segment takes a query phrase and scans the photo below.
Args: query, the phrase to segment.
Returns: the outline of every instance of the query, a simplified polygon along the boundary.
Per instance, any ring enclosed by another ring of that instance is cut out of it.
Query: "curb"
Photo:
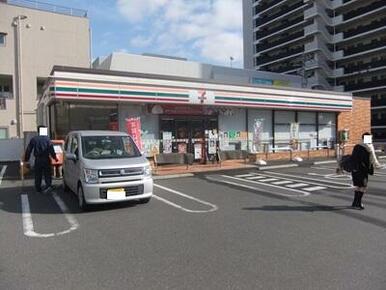
[[[262,170],[262,171],[271,169],[288,168],[295,167],[299,167],[299,164],[282,164],[284,165],[279,165],[263,166],[257,167],[257,170]]]
[[[317,161],[313,162],[313,165],[327,164],[331,164],[335,163],[336,165],[337,161],[335,160],[329,160],[325,161]]]

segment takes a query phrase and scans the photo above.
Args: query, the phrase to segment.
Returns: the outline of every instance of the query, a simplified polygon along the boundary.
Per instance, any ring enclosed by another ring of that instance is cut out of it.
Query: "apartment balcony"
[[[304,11],[304,18],[307,19],[311,19],[317,17],[321,17],[327,25],[332,26],[340,24],[343,20],[343,16],[339,15],[335,17],[331,17],[327,15],[325,9],[326,7],[317,2],[314,2],[312,6]]]
[[[344,69],[345,74],[346,74],[363,71],[364,70],[369,70],[375,68],[383,67],[386,66],[386,59],[382,59],[382,60],[356,65],[351,65]],[[385,79],[384,81],[386,82]]]
[[[343,32],[345,40],[347,38],[348,38],[364,33],[374,30],[378,28],[386,27],[386,18],[381,18],[383,19],[375,20],[369,25],[361,26],[363,25],[361,25],[354,29],[351,29],[345,32]]]
[[[323,41],[319,41],[316,39],[315,39],[311,42],[309,42],[305,44],[305,50],[306,54],[308,52],[320,51],[330,60],[337,60],[343,57],[343,51],[341,50],[333,52],[327,48],[327,47]]]
[[[384,116],[383,118],[377,119],[372,118],[371,121],[371,126],[386,126],[386,119]]]
[[[274,14],[270,14],[269,16],[265,15],[259,16],[255,21],[255,27],[260,26],[278,18],[287,14],[288,13],[294,12],[297,8],[304,6],[303,0],[290,6],[288,6],[286,5],[282,7],[280,11]]]
[[[295,54],[302,53],[304,50],[303,46],[299,48],[295,49],[290,49],[281,53],[275,55],[270,57],[268,56],[261,56],[257,58],[257,63],[255,64],[259,65],[275,61],[279,61],[282,59]]]
[[[288,0],[272,0],[274,1],[260,3],[256,6],[255,7],[255,14],[261,13],[270,8],[276,7],[276,5],[282,2],[286,1]]]
[[[363,45],[360,45],[355,47],[351,47],[344,49],[344,56],[347,56],[359,53],[368,51],[374,49],[382,47],[384,47],[386,44],[384,40],[383,41],[381,40],[376,39],[371,42],[371,43]]]
[[[343,15],[343,20],[346,21],[350,19],[358,16],[363,15],[367,13],[375,10],[379,8],[383,8],[386,7],[386,4],[384,0],[380,0],[380,1],[375,2],[367,6],[362,7],[344,14]]]
[[[344,70],[343,68],[339,68],[335,69],[329,67],[325,61],[319,60],[313,65],[307,67],[306,69],[309,70],[313,70],[320,69],[323,74],[330,78],[333,78],[343,76],[344,72]]]
[[[1,92],[0,90],[0,99],[13,99],[13,93],[11,92]]]
[[[362,82],[354,84],[349,84],[345,86],[345,89],[348,91],[358,91],[368,89],[376,89],[381,87],[385,87],[386,89],[386,80],[384,79],[378,79],[380,80],[375,80],[367,82]]]
[[[371,101],[371,106],[373,111],[373,109],[376,110],[377,108],[378,107],[382,107],[378,109],[385,108],[386,110],[386,95],[384,95],[384,96],[378,99],[379,98],[372,98]]]
[[[315,75],[307,79],[307,81],[308,87],[313,88],[320,87],[318,88],[323,87],[324,89],[331,90],[332,90],[333,87],[331,86],[325,78],[318,74]]]
[[[298,24],[302,23],[302,22],[304,19],[303,15],[302,15],[298,17],[292,20],[293,21],[288,21],[287,19],[283,19],[282,24],[278,26],[275,27],[275,28],[264,31],[257,31],[256,34],[256,39],[260,39],[265,37],[276,33],[281,31],[282,30],[290,28],[295,25]]]
[[[267,43],[260,43],[256,45],[256,52],[261,52],[265,50],[273,48],[291,41],[299,38],[304,37],[304,31],[299,31],[299,32],[292,34],[286,37],[281,38],[276,41]]]
[[[300,68],[299,65],[291,64],[283,64],[274,69],[269,68],[268,72],[269,71],[279,73],[286,73],[298,70]]]
[[[304,29],[305,35],[309,35],[316,34],[320,33],[324,37],[327,42],[332,43],[338,42],[342,40],[343,40],[343,33],[339,33],[334,35],[330,34],[330,33],[323,24],[318,21],[316,21],[310,25],[306,26]]]

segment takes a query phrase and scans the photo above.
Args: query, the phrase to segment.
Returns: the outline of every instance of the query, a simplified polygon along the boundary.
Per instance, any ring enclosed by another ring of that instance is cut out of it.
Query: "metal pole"
[[[23,138],[24,126],[23,105],[22,84],[22,41],[21,32],[22,34],[21,27],[21,15],[19,15],[18,17],[17,15],[18,37],[17,36],[18,42],[17,57],[18,69],[17,76],[18,92],[18,96],[19,106],[18,110],[19,128],[19,138]]]
[[[92,68],[92,30],[93,29],[89,28],[89,56],[90,68]]]

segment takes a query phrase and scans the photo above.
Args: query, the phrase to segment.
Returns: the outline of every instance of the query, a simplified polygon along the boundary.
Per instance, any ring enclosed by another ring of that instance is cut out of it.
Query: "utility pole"
[[[23,138],[24,128],[24,112],[23,105],[22,82],[22,35],[21,24],[22,24],[21,20],[23,20],[27,19],[27,16],[23,15],[18,15],[18,16],[14,18],[14,26],[17,26],[17,52],[16,56],[17,66],[17,80],[18,102],[18,108],[17,112],[18,126],[17,125],[18,131],[18,136],[19,138]]]

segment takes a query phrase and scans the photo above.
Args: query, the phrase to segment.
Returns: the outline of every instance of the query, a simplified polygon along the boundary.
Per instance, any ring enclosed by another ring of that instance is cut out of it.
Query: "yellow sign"
[[[290,86],[290,81],[282,80],[274,80],[273,82],[273,86]]]

